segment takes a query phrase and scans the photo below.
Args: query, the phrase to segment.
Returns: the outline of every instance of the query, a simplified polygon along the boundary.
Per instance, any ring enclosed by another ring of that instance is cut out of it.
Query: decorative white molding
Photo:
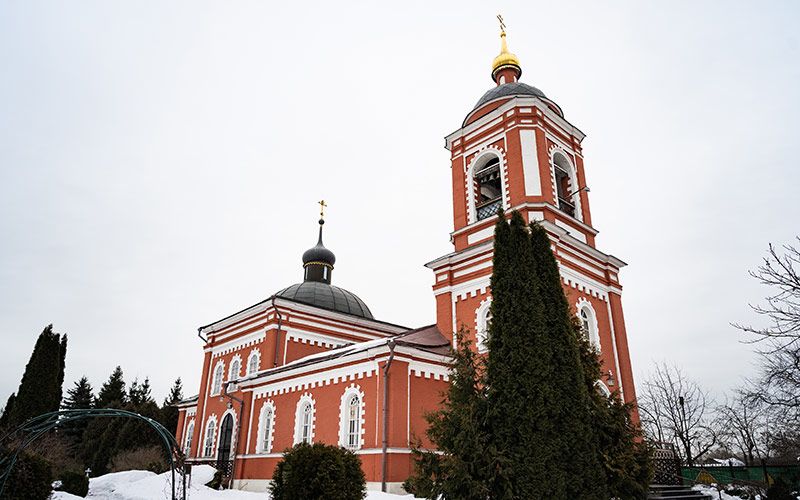
[[[276,406],[272,400],[267,400],[262,405],[259,415],[256,448],[256,453],[261,454],[271,453],[274,434],[274,429],[276,417]],[[270,412],[269,427],[265,426],[265,418],[268,412]],[[266,440],[266,447],[264,444]]]
[[[448,381],[449,377],[448,369],[446,366],[436,365],[414,361],[410,361],[409,364],[409,372],[417,377],[423,377],[429,379]]]
[[[501,176],[500,180],[502,188],[502,205],[504,209],[508,207],[508,200],[509,198],[507,180],[507,165],[506,156],[502,148],[485,145],[479,149],[478,153],[474,156],[466,166],[465,185],[465,194],[467,198],[468,214],[468,225],[477,222],[476,208],[477,189],[478,185],[474,177],[477,168],[485,165],[493,158],[497,158],[499,162],[499,169]]]
[[[365,404],[364,394],[359,386],[353,383],[346,388],[341,398],[339,426],[339,446],[347,448],[352,451],[360,449],[363,446],[365,430],[364,426]],[[358,430],[357,442],[354,447],[349,446],[349,406],[350,400],[353,396],[358,397],[359,405],[358,404],[357,424]]]
[[[489,338],[488,327],[488,317],[492,300],[491,296],[484,299],[476,310],[476,318],[475,322],[476,330],[476,339],[478,351],[482,353],[488,351],[488,342]]]
[[[216,443],[219,435],[219,428],[216,414],[212,413],[207,419],[201,435],[201,444],[199,449],[201,457],[206,458],[212,457],[216,459],[217,449]],[[213,423],[213,433],[211,437],[211,447],[209,453],[207,453],[208,445],[208,432],[212,425]]]
[[[374,360],[337,368],[329,368],[310,375],[293,377],[279,382],[269,383],[253,390],[253,399],[308,390],[319,387],[349,382],[375,376],[377,372],[377,366]]]
[[[246,376],[252,375],[256,373],[260,370],[260,364],[261,352],[259,348],[254,348],[248,356],[246,371]],[[255,363],[252,362],[255,358]],[[256,365],[253,367],[252,365]]]
[[[308,403],[311,405],[310,418],[309,442],[313,442],[315,427],[315,401],[309,393],[304,393],[300,398],[296,406],[294,444],[298,444],[302,441],[303,411]]]
[[[597,348],[598,352],[602,352],[602,346],[600,341],[597,314],[590,301],[583,297],[581,297],[575,304],[576,309],[579,321],[583,324],[583,318],[581,314],[584,310],[587,314],[587,319],[589,323],[589,326],[587,334],[591,343]]]
[[[222,391],[222,385],[224,377],[224,360],[219,360],[215,365],[214,369],[212,372],[212,379],[210,387],[210,395],[212,396],[219,395]]]
[[[235,381],[241,378],[241,356],[237,353],[232,357],[230,361],[229,368],[228,381]]]
[[[519,131],[521,147],[521,153],[523,169],[524,183],[526,196],[542,196],[542,189],[540,175],[539,163],[534,129],[525,129]],[[522,120],[523,124],[527,120]]]

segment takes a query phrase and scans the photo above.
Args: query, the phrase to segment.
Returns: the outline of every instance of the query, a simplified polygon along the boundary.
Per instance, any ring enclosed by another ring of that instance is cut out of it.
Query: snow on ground
[[[99,500],[171,500],[171,476],[169,472],[159,475],[146,471],[124,471],[90,479],[89,495],[85,498]],[[236,490],[212,490],[204,485],[213,478],[214,470],[210,465],[192,467],[192,476],[191,485],[187,492],[187,498],[197,500],[267,500],[264,493],[245,492]],[[368,492],[365,500],[414,500],[413,495],[397,495],[379,492]],[[79,500],[81,497],[62,492],[54,492],[51,500]]]
[[[696,484],[692,489],[694,490],[701,491],[709,496],[713,499],[717,500],[720,498],[720,494],[716,488],[700,484]],[[728,494],[724,490],[721,493],[721,500],[742,500],[741,497]]]

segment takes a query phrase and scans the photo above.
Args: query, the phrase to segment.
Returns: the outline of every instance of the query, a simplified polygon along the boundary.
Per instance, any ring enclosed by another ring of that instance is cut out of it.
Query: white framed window
[[[553,180],[557,206],[559,210],[576,219],[582,220],[582,216],[580,208],[580,196],[578,193],[578,183],[575,169],[567,154],[560,149],[556,149],[553,153],[551,159],[553,171]]]
[[[479,353],[483,353],[488,352],[489,338],[489,328],[492,319],[491,308],[491,298],[486,298],[476,310],[476,325],[477,329],[476,336],[476,346]]]
[[[355,450],[360,449],[363,443],[364,401],[364,394],[357,385],[351,384],[342,395],[340,411],[340,434],[339,445],[351,450]]]
[[[315,422],[315,402],[308,393],[304,393],[297,405],[295,428],[295,434],[294,445],[302,442],[309,443],[313,442]]]
[[[230,364],[228,380],[231,381],[237,381],[240,377],[241,359],[238,354],[233,357]]]
[[[596,349],[598,353],[601,352],[601,346],[600,342],[597,318],[594,309],[589,301],[584,298],[581,298],[576,305],[578,316],[581,326],[583,332],[591,343]]]
[[[472,224],[481,220],[494,217],[500,207],[507,208],[505,196],[505,174],[504,169],[505,163],[503,151],[494,147],[488,147],[475,155],[470,162],[467,170],[466,189],[468,223]]]
[[[221,361],[219,361],[215,368],[212,385],[211,396],[220,394],[223,380],[224,372],[224,363]]]
[[[259,417],[257,440],[258,440],[256,448],[257,453],[271,453],[275,418],[275,407],[273,401],[267,401],[262,406]]]
[[[217,417],[213,416],[208,419],[207,425],[204,445],[203,450],[203,457],[213,457],[214,450],[214,446],[216,435],[216,418]]]
[[[260,359],[260,352],[258,349],[254,349],[248,357],[247,372],[245,373],[249,376],[254,374],[259,371]]]
[[[193,436],[194,430],[194,418],[189,423],[186,429],[186,432],[184,444],[184,453],[187,457],[190,455]]]

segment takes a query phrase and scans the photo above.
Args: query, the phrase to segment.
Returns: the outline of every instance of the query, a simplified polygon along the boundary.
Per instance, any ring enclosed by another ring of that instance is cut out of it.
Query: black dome
[[[280,297],[330,310],[341,312],[369,319],[375,319],[367,306],[358,296],[344,289],[321,282],[315,281],[307,281],[287,287],[275,294]]]
[[[320,219],[319,223],[320,225],[318,242],[315,246],[307,250],[303,254],[302,259],[304,266],[310,263],[319,263],[328,264],[332,269],[336,259],[334,253],[323,245],[322,238],[322,227],[324,223],[324,220]]]
[[[520,82],[513,82],[497,86],[491,89],[484,94],[473,108],[473,111],[487,103],[498,98],[525,95],[533,95],[538,97],[545,98],[545,94],[537,88]]]

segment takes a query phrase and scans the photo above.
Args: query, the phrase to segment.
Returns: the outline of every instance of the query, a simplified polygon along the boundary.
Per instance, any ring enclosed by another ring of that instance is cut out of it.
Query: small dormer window
[[[500,171],[498,158],[494,158],[478,170],[474,175],[477,186],[476,214],[479,221],[496,214],[501,202],[502,194],[502,188]]]

